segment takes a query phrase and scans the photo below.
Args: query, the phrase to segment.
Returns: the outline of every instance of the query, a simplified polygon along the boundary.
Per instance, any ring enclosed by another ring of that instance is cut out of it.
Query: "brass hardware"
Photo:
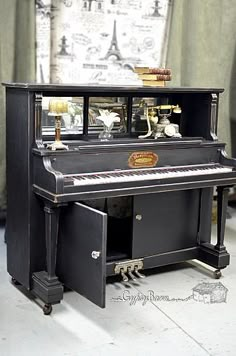
[[[157,154],[153,152],[149,151],[136,151],[138,152],[134,152],[129,156],[128,163],[129,167],[132,168],[138,168],[155,167],[157,163],[159,158]]]
[[[141,221],[142,219],[142,215],[141,214],[137,214],[135,218],[137,219],[135,220]]]
[[[99,251],[92,251],[91,256],[93,257],[91,258],[97,259],[99,256],[100,258],[101,252]]]
[[[120,273],[124,282],[128,282],[128,278],[125,274],[123,268],[121,268],[120,271]]]
[[[131,260],[119,262],[115,264],[114,270],[115,274],[121,274],[123,281],[127,282],[128,281],[128,277],[124,274],[127,273],[129,277],[133,280],[137,279],[136,278],[133,274],[132,272],[135,272],[137,276],[141,277],[138,274],[140,269],[143,269],[143,259],[133,259],[135,260]]]
[[[54,116],[55,118],[55,139],[54,143],[47,146],[47,148],[48,148],[54,151],[55,150],[68,150],[68,146],[67,146],[62,143],[60,138],[61,134],[61,123],[62,115],[68,113],[68,102],[59,98],[55,98],[57,99],[51,99],[49,103],[49,111],[48,115],[50,116]]]
[[[128,274],[130,278],[134,281],[136,281],[136,278],[133,274],[131,270],[131,268],[129,265],[128,270]]]
[[[138,270],[137,266],[135,266],[134,271],[135,274],[140,278],[145,278],[145,275],[141,274]]]

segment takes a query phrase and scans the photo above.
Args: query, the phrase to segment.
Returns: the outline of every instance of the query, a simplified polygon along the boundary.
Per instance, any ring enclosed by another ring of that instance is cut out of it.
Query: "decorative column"
[[[224,237],[225,229],[226,215],[227,211],[228,199],[229,187],[225,187],[219,186],[221,187],[217,187],[217,243],[214,248],[220,252],[226,250],[225,246],[224,245]]]
[[[46,249],[46,256],[47,274],[47,278],[50,282],[59,280],[57,279],[55,272],[56,268],[57,246],[58,239],[59,219],[59,212],[60,214],[59,208],[53,208],[47,205],[46,204],[44,208],[45,216],[45,227]]]
[[[33,287],[32,289],[33,293],[45,302],[46,304],[45,314],[49,314],[52,310],[47,308],[52,304],[59,303],[63,296],[63,287],[56,275],[57,246],[59,225],[60,206],[54,206],[47,202],[45,202],[44,210],[45,214],[45,229],[46,251],[46,271],[42,271],[33,273],[32,280]]]
[[[211,94],[211,121],[210,134],[213,141],[217,141],[218,139],[217,135],[218,113],[218,95],[216,94]]]

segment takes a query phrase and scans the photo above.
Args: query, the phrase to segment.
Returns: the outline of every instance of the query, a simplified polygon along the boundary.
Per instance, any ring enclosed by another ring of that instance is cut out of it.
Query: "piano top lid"
[[[49,83],[45,84],[31,83],[19,83],[6,82],[2,83],[5,87],[10,88],[21,89],[29,91],[56,92],[54,91],[65,92],[81,92],[81,94],[93,94],[100,95],[104,94],[112,96],[114,94],[120,93],[125,94],[138,94],[171,93],[221,93],[225,90],[222,88],[210,88],[204,87],[200,88],[188,87],[152,87],[132,85],[123,86],[119,85],[78,84],[66,83],[68,84],[55,84]]]

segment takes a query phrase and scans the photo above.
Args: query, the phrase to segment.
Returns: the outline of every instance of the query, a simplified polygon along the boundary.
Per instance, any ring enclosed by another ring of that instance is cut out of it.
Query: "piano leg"
[[[226,249],[224,245],[224,236],[225,230],[226,214],[227,210],[228,200],[229,187],[217,187],[217,244],[215,245],[215,249],[219,251],[225,251]]]
[[[47,277],[48,281],[53,281],[57,280],[57,278],[55,274],[56,262],[57,241],[58,239],[59,217],[59,208],[53,208],[49,206],[45,205],[44,209],[45,215],[45,224],[46,250],[47,272],[48,276]]]
[[[226,251],[226,249],[224,245],[224,239],[225,229],[226,215],[227,211],[228,199],[229,187],[217,187],[217,242],[215,246],[215,249],[219,251],[219,252]],[[214,273],[215,278],[218,279],[222,276],[221,271],[220,269],[216,269]]]
[[[214,273],[215,278],[221,278],[221,269],[225,268],[229,263],[230,256],[229,255],[224,244],[225,225],[228,199],[229,187],[225,186],[218,186],[217,189],[217,242],[215,246],[209,243],[202,243],[200,246],[200,256],[199,260],[212,266],[216,268],[216,270]]]
[[[44,207],[45,217],[45,227],[46,249],[46,257],[47,271],[42,271],[34,273],[32,278],[33,282],[33,293],[42,300],[45,304],[43,310],[45,315],[49,315],[52,310],[51,304],[55,304],[60,302],[63,297],[63,286],[59,281],[55,273],[56,265],[57,248],[58,234],[59,223],[60,207],[52,206],[46,202]]]

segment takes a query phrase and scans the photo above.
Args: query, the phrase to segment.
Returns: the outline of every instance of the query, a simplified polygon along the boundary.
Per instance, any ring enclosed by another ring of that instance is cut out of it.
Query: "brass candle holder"
[[[50,116],[54,116],[55,118],[55,141],[51,144],[46,147],[54,151],[57,150],[68,150],[68,146],[64,145],[61,141],[61,123],[62,115],[68,113],[68,102],[65,100],[58,98],[54,99],[49,100],[49,110],[48,115]]]

